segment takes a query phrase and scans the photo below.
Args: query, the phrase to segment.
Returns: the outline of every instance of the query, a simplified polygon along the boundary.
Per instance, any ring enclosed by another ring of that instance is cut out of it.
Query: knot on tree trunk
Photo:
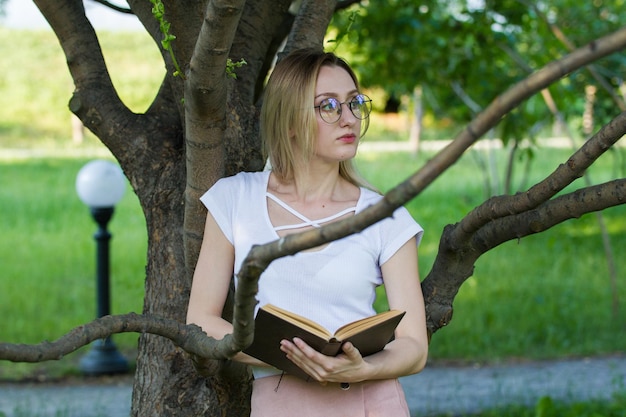
[[[429,338],[439,329],[449,324],[452,319],[453,313],[453,308],[451,304],[434,302],[427,302],[426,307],[427,327]]]

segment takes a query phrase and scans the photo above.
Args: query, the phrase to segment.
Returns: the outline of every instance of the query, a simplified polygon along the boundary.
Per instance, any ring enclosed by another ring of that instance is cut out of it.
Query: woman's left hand
[[[349,342],[342,344],[342,353],[334,357],[328,356],[316,351],[302,340],[294,337],[293,341],[285,340],[281,341],[281,349],[292,362],[302,369],[315,380],[323,384],[327,382],[358,382],[363,379],[358,376],[363,374],[363,370],[367,366],[367,362],[362,357],[358,349]]]

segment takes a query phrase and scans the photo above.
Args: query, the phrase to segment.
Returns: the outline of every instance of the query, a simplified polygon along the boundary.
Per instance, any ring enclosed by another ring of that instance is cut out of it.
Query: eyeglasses
[[[319,110],[320,117],[327,123],[332,124],[337,122],[341,118],[342,110],[342,105],[346,104],[350,111],[357,119],[362,120],[366,119],[369,117],[371,110],[371,100],[367,95],[360,94],[347,101],[342,103],[334,98],[327,98],[321,101],[319,105],[313,107]]]

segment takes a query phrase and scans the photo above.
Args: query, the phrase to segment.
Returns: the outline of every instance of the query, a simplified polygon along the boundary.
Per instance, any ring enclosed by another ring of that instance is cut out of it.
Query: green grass
[[[3,58],[0,62],[0,109],[0,147],[74,148],[71,139],[71,115],[68,106],[74,87],[60,45],[52,32],[47,30],[19,30],[0,27],[0,36],[3,40],[0,51]],[[133,111],[144,112],[156,94],[165,73],[165,68],[159,56],[158,48],[145,32],[99,32],[99,38],[112,80],[121,98]],[[98,140],[87,131],[84,145],[97,146]]]
[[[500,417],[504,416],[509,417],[626,417],[626,395],[622,394],[616,396],[610,400],[597,400],[582,402],[567,403],[555,401],[550,397],[543,397],[536,403],[534,407],[530,407],[523,405],[512,405],[493,409],[471,415],[471,417]],[[452,417],[449,415],[441,415],[440,417]]]
[[[455,316],[448,327],[435,334],[431,347],[432,360],[495,361],[518,357],[539,358],[604,354],[621,351],[626,344],[625,315],[623,305],[618,316],[612,316],[612,293],[597,223],[594,214],[558,226],[547,232],[502,245],[479,259],[474,276],[465,283],[455,301]],[[34,343],[57,338],[72,328],[93,319],[95,315],[95,244],[93,237],[96,227],[87,209],[77,198],[74,185],[77,172],[88,159],[78,158],[33,158],[0,161],[0,234],[0,263],[2,267],[2,289],[0,293],[0,314],[6,318],[2,327],[2,340],[20,343]],[[483,200],[473,158],[467,156],[407,206],[426,231],[420,250],[420,272],[424,277],[432,265],[443,225],[457,221]],[[145,223],[136,197],[129,188],[111,220],[112,313],[140,312],[142,307],[146,246]],[[364,153],[359,159],[360,168],[382,190],[388,189],[421,165],[428,154],[416,159],[408,154],[396,153],[374,155]],[[622,277],[626,264],[618,249],[626,246],[626,207],[622,206],[603,212]],[[536,180],[566,156],[565,151],[549,150],[536,163]],[[136,344],[137,335],[116,335],[114,340],[121,349],[132,352]],[[608,159],[595,173],[598,178],[609,175],[613,166]],[[27,373],[38,372],[39,365],[14,365]],[[618,299],[626,297],[626,285],[620,279]],[[9,372],[10,364],[0,364],[0,376]]]
[[[95,264],[95,243],[93,236],[97,228],[86,206],[78,199],[75,189],[76,172],[89,160],[85,159],[36,159],[0,162],[0,262],[2,266],[0,290],[0,315],[4,318],[0,333],[1,340],[19,343],[36,343],[46,340],[54,340],[72,328],[94,319],[96,315]],[[147,242],[145,224],[138,201],[130,187],[116,209],[109,227],[111,234],[111,311],[115,314],[142,311]],[[117,335],[114,340],[125,352],[136,348],[137,334]],[[29,373],[38,373],[41,366],[22,364],[15,367]],[[4,364],[0,368],[0,377],[6,376]]]
[[[500,417],[504,416],[511,417],[626,417],[626,395],[621,394],[607,401],[601,400],[582,402],[567,403],[556,401],[549,397],[544,397],[540,399],[534,407],[528,407],[524,405],[502,407],[476,414],[471,417]]]
[[[626,262],[621,254],[622,248],[626,247],[626,206],[620,206],[603,211],[617,265],[619,312],[614,316],[612,306],[613,294],[596,215],[592,214],[561,224],[546,232],[503,244],[479,258],[473,275],[462,287],[454,302],[454,316],[450,325],[436,333],[432,340],[430,358],[435,359],[452,359],[466,361],[495,361],[518,357],[541,359],[565,356],[595,355],[623,351],[626,341],[626,313],[623,305],[626,294],[626,285],[622,278],[626,270]],[[434,262],[443,226],[462,220],[463,216],[485,199],[481,186],[480,175],[472,157],[468,154],[421,194],[406,206],[426,230],[420,250],[420,273],[424,278]],[[423,155],[416,159],[408,154],[396,154],[362,155],[360,169],[380,190],[386,190],[406,177],[431,155]],[[549,173],[570,154],[566,151],[553,149],[538,153],[533,165],[532,184]],[[589,170],[595,182],[612,177],[615,168],[612,157],[604,156],[600,165]]]

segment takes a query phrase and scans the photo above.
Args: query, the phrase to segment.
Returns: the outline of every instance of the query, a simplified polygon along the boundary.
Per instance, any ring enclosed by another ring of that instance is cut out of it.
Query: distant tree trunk
[[[409,139],[410,148],[414,156],[418,155],[420,144],[423,121],[423,95],[421,86],[416,86],[412,94],[413,98],[413,114],[410,119],[411,121]]]
[[[587,136],[593,133],[594,121],[594,106],[596,91],[596,87],[592,85],[585,86],[585,106],[583,114],[583,133]]]

